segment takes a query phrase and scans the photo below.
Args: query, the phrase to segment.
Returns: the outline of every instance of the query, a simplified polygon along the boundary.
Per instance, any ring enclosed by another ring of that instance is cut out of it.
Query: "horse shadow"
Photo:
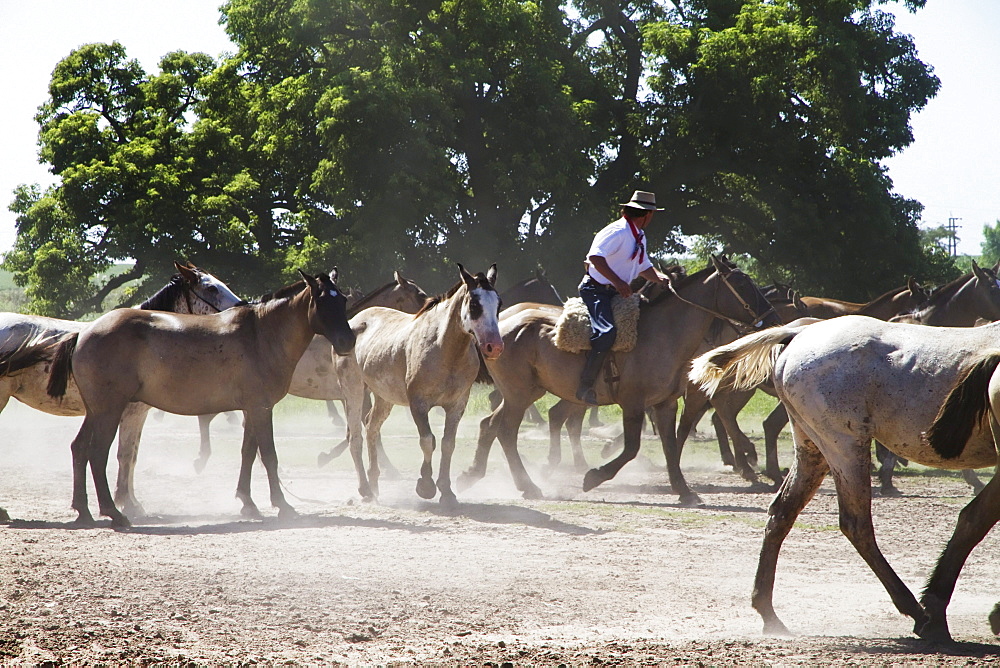
[[[442,517],[460,517],[486,524],[497,524],[522,525],[569,535],[600,535],[608,532],[604,530],[591,528],[554,519],[551,515],[534,509],[516,505],[459,502],[453,506],[448,506],[438,503],[429,502],[418,504],[415,509]]]
[[[398,530],[420,533],[439,531],[436,527],[386,520],[343,516],[309,515],[302,514],[292,518],[265,517],[261,520],[234,519],[230,516],[169,516],[161,515],[138,518],[140,523],[129,527],[111,527],[111,520],[99,520],[91,524],[13,519],[7,526],[12,529],[84,530],[110,528],[119,532],[141,535],[164,536],[205,535],[221,535],[308,528],[319,529],[328,528],[357,527]]]
[[[958,641],[943,643],[914,638],[845,639],[843,643],[831,644],[830,649],[858,656],[859,663],[864,664],[863,655],[870,655],[879,659],[872,659],[880,663],[884,662],[886,655],[925,655],[932,663],[936,656],[939,661],[941,656],[967,657],[971,659],[980,659],[1000,657],[1000,646],[978,642],[964,642]]]

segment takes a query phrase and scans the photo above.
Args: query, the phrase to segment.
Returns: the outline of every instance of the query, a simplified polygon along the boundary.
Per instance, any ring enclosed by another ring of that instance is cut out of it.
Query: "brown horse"
[[[70,382],[63,397],[58,400],[48,395],[46,390],[50,374],[50,364],[54,347],[63,337],[83,330],[89,323],[13,313],[2,313],[0,317],[0,368],[0,412],[12,397],[35,409],[55,415],[82,416],[86,411],[75,382]],[[181,264],[174,262],[177,272],[165,286],[135,308],[201,315],[216,313],[244,302],[220,280],[190,263]],[[123,414],[119,431],[118,457],[120,461],[130,459],[134,464],[134,456],[149,407],[143,404],[135,403],[128,406]]]
[[[666,292],[640,310],[637,347],[629,353],[615,353],[619,382],[611,385],[604,379],[595,386],[600,404],[618,403],[623,411],[624,450],[618,457],[599,468],[588,470],[582,485],[585,492],[610,479],[637,454],[645,410],[652,406],[667,460],[671,486],[685,504],[701,502],[689,488],[681,473],[674,440],[673,418],[668,409],[685,388],[687,366],[717,316],[748,328],[769,326],[781,322],[754,282],[726,259],[713,257],[708,267],[677,282],[673,292]],[[573,402],[585,355],[561,351],[553,343],[556,318],[550,312],[529,310],[501,322],[505,351],[503,356],[485,363],[504,399],[499,408],[481,422],[478,446],[472,467],[461,478],[460,484],[470,484],[484,477],[489,451],[494,439],[499,438],[516,486],[527,499],[541,497],[541,492],[531,480],[517,451],[517,431],[526,407],[547,392]]]
[[[418,313],[412,315],[391,309],[375,307],[363,310],[349,321],[358,339],[354,354],[337,360],[338,373],[345,385],[351,388],[345,401],[351,442],[350,447],[359,481],[359,492],[364,500],[373,500],[378,496],[379,459],[377,454],[381,446],[381,428],[393,405],[407,405],[418,430],[423,459],[416,491],[423,498],[431,500],[440,489],[442,504],[455,503],[456,497],[451,488],[450,469],[458,425],[466,407],[472,386],[480,372],[480,355],[488,361],[498,358],[505,348],[498,331],[499,297],[494,288],[497,272],[495,264],[485,273],[471,274],[459,264],[460,281],[447,294],[430,299]],[[442,406],[446,412],[438,480],[435,486],[432,476],[431,456],[435,448],[435,439],[428,420],[428,413],[433,406]],[[374,403],[365,421],[369,452],[369,468],[366,476],[362,459],[361,410],[365,385],[372,392]]]
[[[958,278],[933,292],[924,304],[908,313],[891,318],[891,322],[957,327],[972,327],[984,321],[1000,320],[1000,281],[997,274],[1000,269],[1000,261],[991,268],[981,268],[973,261],[973,271]]]
[[[313,339],[295,367],[288,394],[304,398],[329,401],[344,399],[344,390],[336,372],[330,342],[325,337],[317,335]],[[422,307],[428,297],[420,287],[396,271],[393,281],[381,286],[369,294],[350,304],[347,310],[348,318],[371,306],[388,307],[413,314]],[[198,457],[195,461],[195,468],[200,474],[212,453],[208,426],[215,415],[200,416],[201,442]],[[330,451],[319,455],[319,465],[323,466],[346,449],[349,440],[345,440]]]
[[[261,516],[249,493],[252,465],[258,452],[268,474],[272,504],[279,508],[279,516],[295,515],[280,490],[272,424],[272,408],[287,392],[295,366],[315,334],[327,336],[339,354],[348,354],[356,341],[346,318],[346,300],[330,276],[323,274],[314,277],[300,272],[304,279],[252,304],[200,317],[124,309],[104,315],[80,333],[69,335],[54,354],[49,389],[51,396],[63,396],[71,372],[87,410],[84,421],[72,445],[74,482],[73,505],[82,523],[94,522],[87,505],[86,468],[90,465],[101,514],[110,517],[114,526],[126,526],[130,523],[114,504],[108,485],[106,470],[108,451],[122,414],[130,402],[141,402],[171,413],[193,415],[234,410],[244,411],[245,422],[241,469],[237,490],[245,516]]]
[[[544,270],[538,269],[534,277],[522,280],[500,293],[502,303],[510,305],[527,302],[531,302],[558,306],[562,306],[564,301],[555,288],[547,278]]]

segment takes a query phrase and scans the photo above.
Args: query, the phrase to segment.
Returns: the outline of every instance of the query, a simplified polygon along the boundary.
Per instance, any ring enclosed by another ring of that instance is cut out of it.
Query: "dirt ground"
[[[403,475],[383,482],[379,505],[359,504],[352,466],[345,456],[320,469],[315,456],[338,440],[319,403],[278,408],[276,434],[283,481],[301,517],[282,524],[268,505],[263,469],[254,471],[254,497],[268,516],[264,521],[243,521],[234,495],[241,430],[219,418],[213,426],[215,453],[201,476],[192,469],[198,437],[195,419],[171,416],[146,424],[135,487],[149,515],[127,531],[73,526],[69,446],[81,419],[49,417],[12,402],[0,417],[0,451],[5,471],[0,483],[0,503],[15,520],[0,528],[0,660],[16,664],[164,664],[533,665],[977,665],[1000,662],[1000,648],[985,619],[1000,594],[1000,541],[990,535],[969,558],[949,609],[955,645],[934,645],[918,640],[876,579],[837,528],[836,499],[826,483],[785,543],[779,564],[774,605],[796,638],[765,638],[749,599],[770,492],[750,487],[722,466],[708,441],[689,447],[682,466],[705,506],[683,509],[668,490],[656,439],[647,435],[642,455],[614,480],[587,494],[580,490],[582,475],[566,468],[547,478],[541,473],[548,436],[536,429],[522,429],[522,452],[547,499],[524,502],[515,491],[498,448],[492,453],[489,478],[459,495],[460,506],[449,512],[413,492],[420,452],[408,413],[397,408],[387,426],[387,447]],[[926,579],[969,493],[957,476],[908,471],[897,479],[904,498],[875,498],[874,511],[880,546],[900,576],[916,591]],[[465,416],[454,474],[470,463],[477,416]],[[600,436],[584,442],[591,463],[600,463]]]

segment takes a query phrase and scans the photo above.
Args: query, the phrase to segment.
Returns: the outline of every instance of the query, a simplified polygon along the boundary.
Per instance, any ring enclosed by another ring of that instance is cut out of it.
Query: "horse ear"
[[[401,287],[405,287],[405,283],[406,279],[402,276],[398,270],[394,270],[394,278],[397,284],[401,286]]]
[[[331,281],[336,282],[339,275],[339,271],[337,266],[335,266],[330,270],[329,275]]]
[[[197,268],[192,265],[188,262],[186,265],[182,265],[176,261],[174,261],[175,268],[185,281],[193,283],[199,281],[197,274],[196,275]]]
[[[796,310],[803,314],[808,314],[808,307],[802,300],[800,294],[794,291],[790,292],[792,303]]]
[[[711,261],[716,271],[721,275],[727,275],[731,270],[724,261],[724,256],[717,256],[713,254],[711,257]]]
[[[988,278],[983,270],[978,265],[974,259],[972,262],[973,274],[978,278],[982,280],[987,280]]]
[[[307,284],[315,293],[319,288],[319,284],[316,278],[306,273],[300,269],[296,269],[302,278]]]
[[[465,270],[464,266],[460,263],[456,263],[460,271],[461,278],[468,288],[471,290],[476,288],[476,283],[474,277]]]
[[[487,272],[487,279],[491,286],[495,286],[497,275],[497,266],[494,262],[491,266]]]

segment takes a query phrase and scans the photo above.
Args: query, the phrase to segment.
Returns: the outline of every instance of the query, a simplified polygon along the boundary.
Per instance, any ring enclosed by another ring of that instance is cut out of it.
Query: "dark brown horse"
[[[637,454],[645,410],[652,406],[664,449],[671,485],[684,503],[700,503],[696,494],[690,490],[681,472],[674,440],[673,419],[668,410],[685,388],[687,366],[717,316],[748,328],[768,326],[781,322],[754,282],[724,258],[713,258],[708,267],[676,283],[674,292],[667,292],[640,310],[637,345],[631,352],[614,354],[620,382],[611,385],[600,379],[596,387],[600,404],[620,404],[623,414],[624,450],[617,458],[586,473],[582,487],[585,492],[614,477],[619,470]],[[528,498],[541,497],[541,492],[531,480],[517,451],[517,432],[525,409],[547,391],[573,402],[585,354],[561,351],[553,343],[556,318],[549,312],[529,310],[500,322],[506,352],[497,359],[486,359],[487,368],[504,398],[499,408],[481,422],[478,446],[473,465],[462,477],[459,484],[470,484],[484,477],[491,442],[498,436],[517,488]]]
[[[281,492],[273,437],[272,408],[287,392],[294,368],[315,334],[325,335],[340,355],[350,353],[356,340],[346,318],[346,300],[329,275],[311,276],[300,272],[304,280],[253,303],[213,315],[197,317],[136,310],[118,310],[101,317],[80,333],[70,334],[56,350],[49,387],[51,396],[63,396],[71,372],[87,410],[84,421],[72,445],[74,482],[73,505],[80,523],[94,522],[87,503],[86,468],[90,465],[101,514],[110,517],[114,526],[128,526],[129,520],[116,508],[108,486],[106,468],[109,448],[124,410],[132,402],[140,402],[171,413],[193,415],[243,410],[245,419],[241,472],[236,490],[246,516],[261,516],[249,493],[252,465],[258,452],[268,474],[271,499],[282,517],[295,514]]]

